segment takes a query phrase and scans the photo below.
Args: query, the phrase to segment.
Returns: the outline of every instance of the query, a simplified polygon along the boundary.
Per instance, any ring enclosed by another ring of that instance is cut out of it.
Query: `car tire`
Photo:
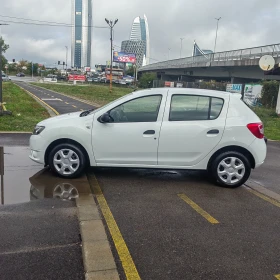
[[[247,157],[239,152],[233,151],[228,151],[217,155],[213,160],[210,165],[208,169],[208,173],[212,178],[214,182],[223,187],[230,188],[235,188],[240,186],[244,184],[248,179],[251,173],[251,166],[250,162]]]
[[[52,149],[48,157],[48,163],[52,171],[59,176],[65,178],[77,178],[83,173],[87,166],[87,162],[85,154],[79,146],[72,144],[59,144]]]

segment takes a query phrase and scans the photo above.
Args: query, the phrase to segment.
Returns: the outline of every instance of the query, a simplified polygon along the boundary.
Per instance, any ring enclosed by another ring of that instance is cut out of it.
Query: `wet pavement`
[[[89,194],[89,184],[85,175],[77,179],[67,180],[57,177],[47,168],[35,163],[28,158],[29,150],[28,146],[4,146],[4,153],[4,202],[1,198],[0,212],[0,279],[71,279],[75,280],[84,279],[84,271],[81,244],[80,231],[75,200],[80,194]]]
[[[133,259],[141,279],[214,279],[224,279],[233,280],[240,279],[253,280],[275,279],[275,275],[280,274],[279,252],[280,248],[279,234],[280,222],[280,207],[260,198],[243,187],[232,189],[221,188],[209,183],[206,179],[206,172],[168,171],[137,169],[123,169],[99,168],[94,171],[95,175]]]

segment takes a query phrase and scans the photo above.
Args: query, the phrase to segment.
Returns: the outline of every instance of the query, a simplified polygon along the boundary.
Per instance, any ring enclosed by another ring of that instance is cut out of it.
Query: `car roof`
[[[190,94],[205,96],[221,97],[222,98],[229,97],[230,93],[229,92],[212,90],[205,89],[187,88],[169,88],[165,87],[167,88],[153,88],[149,89],[141,90],[134,92],[135,95],[141,95],[144,93],[147,95],[161,94],[164,95],[168,93],[175,94]]]

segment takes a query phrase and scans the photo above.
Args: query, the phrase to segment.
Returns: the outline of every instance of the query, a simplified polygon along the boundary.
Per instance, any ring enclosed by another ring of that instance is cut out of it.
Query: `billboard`
[[[227,84],[226,91],[232,93],[237,93],[241,94],[242,92],[242,84]]]
[[[71,81],[83,81],[84,82],[86,80],[85,75],[74,75],[70,74],[68,77],[68,80]]]
[[[114,62],[131,63],[135,64],[136,62],[136,55],[131,53],[127,53],[114,51],[113,56],[113,60]]]
[[[262,85],[257,84],[253,85],[251,84],[247,84],[245,85],[244,94],[244,102],[248,104],[250,106],[257,106],[259,103],[260,105],[260,101],[262,89]]]

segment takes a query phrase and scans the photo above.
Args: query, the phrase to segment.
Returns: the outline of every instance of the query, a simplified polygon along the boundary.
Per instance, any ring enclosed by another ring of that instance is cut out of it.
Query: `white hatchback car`
[[[224,92],[196,89],[168,88],[158,88],[134,92],[96,110],[65,114],[42,121],[36,126],[30,139],[31,159],[42,164],[49,165],[52,170],[60,176],[71,178],[79,176],[87,166],[110,167],[177,169],[207,170],[213,179],[221,185],[227,187],[236,187],[241,185],[248,179],[252,168],[256,168],[264,162],[267,151],[262,123],[252,110],[241,100],[240,95]]]

